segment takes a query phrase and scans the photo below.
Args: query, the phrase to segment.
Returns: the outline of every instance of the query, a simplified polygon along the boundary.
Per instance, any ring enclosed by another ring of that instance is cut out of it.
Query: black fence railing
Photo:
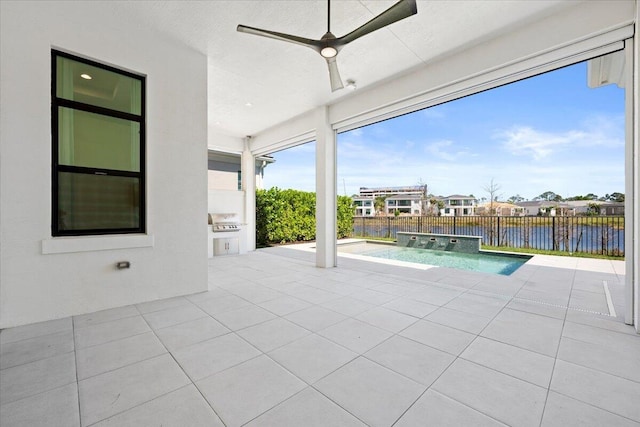
[[[530,217],[470,216],[449,217],[439,216],[400,216],[398,217],[354,217],[353,237],[371,237],[396,238],[396,232],[414,232],[481,236],[483,245],[519,248],[585,253],[624,257],[624,216],[554,217]]]

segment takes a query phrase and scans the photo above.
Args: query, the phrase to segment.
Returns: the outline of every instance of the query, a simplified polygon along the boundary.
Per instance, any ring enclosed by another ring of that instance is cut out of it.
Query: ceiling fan
[[[318,40],[311,39],[277,32],[240,25],[237,26],[237,31],[275,39],[293,43],[308,47],[319,53],[327,61],[332,92],[344,87],[338,71],[336,59],[337,54],[344,46],[353,41],[372,32],[417,13],[416,0],[400,0],[388,9],[353,31],[341,37],[337,38],[330,32],[330,0],[327,0],[328,5],[327,32]]]

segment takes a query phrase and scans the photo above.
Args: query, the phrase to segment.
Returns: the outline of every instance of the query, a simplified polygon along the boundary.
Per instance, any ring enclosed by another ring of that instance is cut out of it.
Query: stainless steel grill
[[[239,215],[231,213],[208,213],[208,222],[211,226],[213,232],[237,232],[241,230],[241,224],[239,220]]]

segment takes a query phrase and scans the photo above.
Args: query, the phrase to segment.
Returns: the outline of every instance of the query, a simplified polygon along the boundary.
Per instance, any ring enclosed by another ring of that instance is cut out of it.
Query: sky
[[[337,188],[340,195],[356,195],[361,187],[404,186],[427,184],[429,194],[445,196],[454,194],[473,195],[477,198],[489,197],[487,190],[491,182],[500,187],[496,194],[501,201],[517,195],[529,200],[549,190],[566,198],[591,193],[599,196],[624,191],[624,91],[613,84],[594,89],[587,88],[587,63],[580,63],[535,77],[340,134],[337,143]],[[266,168],[264,181],[265,188],[276,187],[315,191],[315,142],[272,154],[277,161]]]

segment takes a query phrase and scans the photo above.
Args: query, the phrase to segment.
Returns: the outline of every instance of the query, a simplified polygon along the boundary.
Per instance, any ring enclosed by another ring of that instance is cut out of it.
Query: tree
[[[610,195],[608,200],[610,201],[617,202],[624,202],[625,200],[625,196],[623,193],[615,192]]]
[[[600,204],[591,202],[593,203],[589,203],[588,206],[587,215],[590,216],[595,215],[599,215],[601,211],[600,206]]]
[[[551,191],[547,191],[534,198],[533,200],[554,201],[561,201],[563,200],[561,196]]]
[[[378,213],[384,212],[385,207],[385,203],[386,197],[384,196],[379,196],[375,198],[374,203],[375,211]]]
[[[516,196],[511,196],[507,201],[513,204],[515,204],[521,202],[525,200],[524,197],[523,197],[518,194],[514,195]]]
[[[497,192],[502,188],[500,184],[495,183],[493,177],[489,184],[484,186],[483,188],[489,195],[490,204],[489,208],[490,208],[489,212],[491,215],[495,214],[494,203],[503,195]]]

